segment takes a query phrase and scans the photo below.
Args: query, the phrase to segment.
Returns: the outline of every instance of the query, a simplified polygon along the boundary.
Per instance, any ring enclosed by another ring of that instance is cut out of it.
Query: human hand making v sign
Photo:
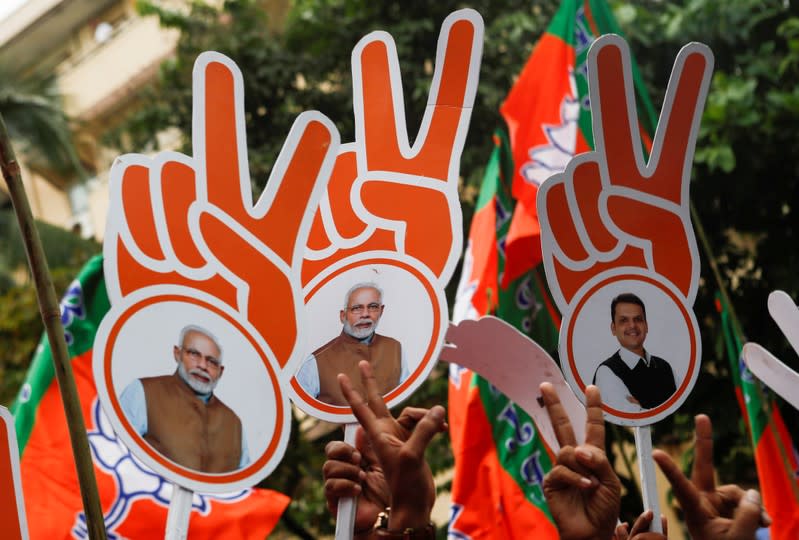
[[[551,383],[542,383],[540,390],[560,447],[555,465],[545,478],[544,491],[548,506],[558,529],[561,540],[583,540],[610,539],[614,533],[619,514],[621,495],[621,484],[605,453],[605,429],[599,389],[590,385],[586,390],[586,410],[585,443],[578,445],[569,417],[561,403]]]
[[[339,373],[339,384],[362,429],[366,440],[361,440],[361,448],[368,447],[373,459],[380,468],[384,481],[376,480],[371,488],[378,489],[383,494],[378,501],[387,496],[391,510],[388,521],[388,530],[426,529],[430,521],[430,515],[435,499],[435,489],[431,471],[425,459],[425,451],[434,435],[446,429],[445,412],[442,406],[435,406],[429,410],[406,408],[397,419],[392,416],[381,396],[369,363],[362,360],[359,365],[362,380],[367,396],[361,396],[346,375]],[[335,501],[336,489],[331,484],[343,485],[342,495],[357,495],[346,488],[360,493],[361,488],[354,488],[354,484],[360,484],[368,477],[368,473],[361,475],[331,474],[330,468],[344,469],[343,460],[328,453],[329,461],[325,464],[326,490],[329,505]],[[374,497],[366,501],[372,511],[377,510]]]

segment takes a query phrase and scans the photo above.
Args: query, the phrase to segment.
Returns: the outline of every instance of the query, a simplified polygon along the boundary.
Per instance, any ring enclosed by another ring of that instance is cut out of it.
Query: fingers
[[[196,152],[205,156],[207,194],[209,201],[237,218],[244,213],[241,188],[246,180],[249,194],[249,178],[246,151],[246,135],[243,111],[243,85],[240,71],[231,60],[217,53],[203,53],[195,63],[195,85],[193,93],[195,115],[201,110],[205,125],[196,126],[193,135],[193,146]]]
[[[406,407],[400,414],[397,421],[402,427],[409,431],[412,431],[420,420],[425,417],[429,410],[424,408]],[[445,431],[449,427],[445,421],[441,427],[440,431]]]
[[[762,509],[762,500],[758,491],[754,490],[749,490],[741,500],[735,513],[728,534],[728,540],[742,540],[754,538],[755,531],[759,529]]]
[[[372,432],[374,428],[370,428],[376,419],[366,401],[352,385],[352,383],[346,374],[339,373],[337,377],[341,391],[353,411],[354,415],[365,432],[368,438],[372,438]]]
[[[596,487],[597,483],[596,480],[583,475],[572,469],[563,465],[557,465],[545,476],[544,485],[545,491],[550,490],[559,490],[569,488],[574,488],[587,489]]]
[[[190,268],[200,268],[206,264],[206,260],[198,250],[195,242],[192,238],[188,218],[190,206],[197,198],[196,173],[188,164],[176,161],[168,161],[161,168],[161,194],[163,198],[162,210],[168,234],[162,236],[162,242],[168,242],[169,247],[173,252],[179,263]]]
[[[659,195],[675,202],[680,203],[683,182],[689,182],[695,141],[713,66],[712,52],[705,46],[698,43],[692,43],[680,51],[675,62],[669,86],[664,99],[664,103],[652,150],[653,158],[659,155],[657,172],[660,173],[661,165],[665,168],[674,168],[676,177],[680,180],[667,187],[667,180],[660,182],[662,191]]]
[[[337,505],[340,498],[350,498],[359,496],[362,492],[362,488],[360,484],[347,479],[336,478],[332,478],[325,481],[324,488],[328,510],[334,515],[337,511]]]
[[[332,441],[324,448],[327,459],[323,466],[323,477],[325,481],[325,495],[329,511],[336,513],[338,500],[343,497],[357,497],[362,491],[361,483],[365,477],[365,472],[360,468],[361,455],[356,449],[342,441]]]
[[[360,465],[361,457],[360,451],[348,444],[342,441],[330,441],[325,447],[325,455],[328,460],[335,460],[356,465]]]
[[[586,402],[586,438],[585,443],[601,449],[605,449],[605,426],[604,419],[601,407],[601,396],[599,388],[593,385],[589,385],[585,390]]]
[[[264,338],[281,366],[289,360],[297,333],[294,292],[287,276],[289,269],[284,265],[276,265],[270,255],[269,247],[262,244],[225,213],[215,211],[200,214],[198,222],[207,255],[218,260],[219,264],[238,279],[248,284],[245,295],[239,293],[239,310],[247,314],[247,318]],[[277,310],[273,306],[284,306],[293,308]]]
[[[367,361],[360,361],[359,366],[363,386],[367,394],[366,398],[370,408],[377,418],[391,417],[390,413],[384,402],[375,377],[372,371],[371,366]]]
[[[463,141],[459,134],[462,115],[469,114],[476,87],[482,39],[482,22],[479,18],[459,12],[454,19],[447,19],[442,27],[437,54],[436,68],[426,115],[422,122],[422,146],[409,159],[404,156],[410,155],[405,120],[399,65],[394,41],[385,33],[375,32],[363,38],[353,50],[354,106],[355,110],[357,138],[366,144],[368,170],[384,170],[448,180],[450,162],[459,156]]]
[[[632,529],[630,531],[629,536],[633,537],[637,534],[644,532],[649,531],[654,515],[651,510],[646,510],[637,518],[633,525]]]
[[[592,109],[595,115],[594,130],[597,150],[606,156],[611,184],[638,189],[678,204],[682,203],[683,193],[687,194],[687,173],[691,166],[696,135],[712,69],[712,55],[707,48],[698,44],[691,44],[682,50],[676,60],[652,150],[650,163],[657,164],[657,169],[644,176],[643,161],[634,96],[634,87],[628,46],[621,38],[613,37],[599,40],[589,55],[589,71],[592,88],[596,87],[596,95],[592,95]]]
[[[699,508],[701,500],[699,491],[696,488],[684,475],[668,454],[660,450],[653,450],[653,458],[671,484],[674,494],[680,503],[683,510],[687,513]]]
[[[408,254],[425,263],[436,276],[440,276],[444,271],[451,256],[450,249],[453,239],[452,217],[450,211],[450,201],[445,192],[418,185],[410,185],[386,181],[370,181],[363,184],[361,191],[362,202],[369,213],[382,219],[405,223],[404,238],[404,249]],[[423,220],[414,220],[412,216],[425,215]]]
[[[570,446],[576,446],[577,442],[568,416],[565,409],[562,405],[552,384],[544,382],[539,386],[550,420],[558,442],[561,447]]]
[[[707,415],[701,414],[695,417],[695,451],[691,479],[698,490],[706,492],[713,492],[715,489],[715,484],[713,460],[713,449],[712,426],[710,419]]]
[[[663,533],[649,532],[654,518],[653,512],[651,510],[647,510],[640,515],[636,520],[629,534],[629,540],[666,540],[668,535],[667,530],[667,523],[665,517],[661,517]]]
[[[588,445],[575,447],[575,456],[580,465],[589,471],[598,479],[601,484],[608,486],[620,486],[620,482],[607,457],[604,451],[596,447]]]
[[[329,460],[323,464],[323,473],[326,483],[335,480],[341,480],[335,484],[346,487],[350,483],[359,484],[365,477],[365,472],[359,466],[341,461]],[[338,495],[341,496],[349,496],[347,495]]]
[[[268,237],[268,245],[286,264],[292,264],[295,256],[301,257],[301,249],[306,243],[313,217],[313,211],[308,211],[309,207],[315,208],[330,176],[339,144],[339,135],[332,122],[317,112],[306,112],[298,116],[275,163],[266,188],[253,211],[256,216],[263,216],[251,228],[253,233],[262,238]]]
[[[416,425],[407,441],[405,445],[405,459],[415,462],[423,460],[424,453],[429,443],[436,434],[442,431],[445,423],[446,413],[443,407],[438,405],[431,408],[425,415]]]
[[[634,91],[630,73],[630,58],[626,43],[620,38],[614,37],[596,41],[589,52],[589,75],[592,85],[597,90],[591,95],[594,120],[595,149],[606,157],[612,181],[618,177],[628,177],[635,179],[640,177],[637,160],[641,151],[635,152],[641,144],[638,140],[637,115],[630,102],[634,103]]]

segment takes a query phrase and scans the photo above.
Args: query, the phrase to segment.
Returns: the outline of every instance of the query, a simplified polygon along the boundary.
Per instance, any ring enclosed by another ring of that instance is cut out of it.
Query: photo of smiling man
[[[633,412],[657,407],[669,399],[676,391],[675,380],[671,365],[666,361],[645,351],[644,344],[648,330],[645,305],[641,299],[634,294],[627,292],[618,295],[611,301],[611,333],[618,341],[620,347],[614,354],[599,365],[594,374],[593,383],[599,387],[605,404],[614,409]]]
[[[197,471],[215,473],[231,471],[246,466],[250,461],[243,427],[239,416],[215,395],[214,391],[224,372],[222,345],[210,331],[197,325],[188,325],[182,329],[172,351],[177,367],[174,374],[136,379],[126,386],[119,399],[122,410],[135,431],[156,450],[174,462]]]
[[[343,306],[339,313],[342,329],[341,333],[313,352],[304,362],[297,373],[296,379],[309,395],[322,402],[338,406],[348,406],[336,380],[339,373],[347,374],[357,390],[365,396],[365,392],[361,385],[358,364],[363,359],[370,363],[380,391],[384,395],[407,379],[409,373],[400,341],[377,333],[376,329],[384,311],[383,292],[377,284],[369,282],[354,284],[345,294]]]

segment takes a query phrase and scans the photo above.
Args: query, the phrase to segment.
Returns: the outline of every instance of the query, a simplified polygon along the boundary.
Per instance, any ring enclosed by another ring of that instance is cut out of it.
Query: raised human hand
[[[332,169],[338,149],[338,132],[329,120],[317,112],[303,113],[297,118],[276,161],[266,189],[258,201],[253,203],[249,177],[245,134],[242,75],[232,61],[217,53],[202,53],[195,63],[194,94],[193,157],[167,151],[152,158],[141,155],[124,155],[112,167],[110,217],[106,243],[106,276],[117,276],[109,281],[109,294],[113,302],[146,287],[161,285],[187,286],[224,302],[239,313],[265,339],[281,368],[289,360],[297,342],[297,317],[303,301],[299,294],[299,271],[314,209]]]
[[[338,379],[343,393],[365,433],[381,467],[388,487],[391,510],[388,529],[423,528],[428,524],[435,497],[435,488],[431,471],[424,457],[425,450],[434,435],[446,428],[444,407],[436,406],[427,411],[406,408],[397,419],[393,418],[382,399],[368,361],[361,361],[359,366],[363,383],[367,394],[366,399],[357,392],[346,375],[339,374]]]
[[[695,419],[695,443],[694,462],[690,481],[685,477],[680,469],[665,451],[653,450],[653,457],[671,484],[673,492],[683,510],[686,525],[693,540],[754,540],[756,530],[761,526],[768,526],[772,521],[764,511],[760,495],[756,490],[745,491],[737,485],[715,486],[715,473],[712,460],[713,450],[712,427],[710,419],[705,415],[698,415]]]
[[[413,145],[408,140],[400,74],[395,44],[390,35],[384,32],[372,32],[359,41],[352,53],[353,99],[356,131],[354,143],[342,145],[329,185],[316,213],[306,252],[302,272],[304,285],[340,260],[363,253],[407,255],[426,267],[444,284],[449,280],[461,252],[461,224],[458,194],[459,162],[476,93],[482,49],[483,23],[479,14],[469,8],[452,13],[444,22],[440,31],[433,77],[426,110]]]
[[[578,446],[569,418],[559,400],[554,388],[548,383],[542,383],[540,389],[560,446],[555,466],[544,479],[544,495],[562,540],[610,539],[614,533],[619,513],[621,496],[621,484],[605,453],[605,430],[599,389],[593,385],[586,388],[586,414],[585,443]]]
[[[634,268],[657,274],[677,288],[688,306],[692,305],[697,291],[699,257],[689,213],[689,183],[696,137],[713,66],[712,54],[706,46],[696,43],[687,44],[678,54],[649,159],[645,163],[634,104],[630,54],[627,44],[617,36],[609,35],[598,38],[589,52],[589,70],[595,151],[575,157],[563,173],[553,176],[542,184],[537,197],[538,214],[542,225],[542,247],[547,276],[557,276],[557,285],[550,289],[562,313],[583,285],[606,271],[619,268]]]

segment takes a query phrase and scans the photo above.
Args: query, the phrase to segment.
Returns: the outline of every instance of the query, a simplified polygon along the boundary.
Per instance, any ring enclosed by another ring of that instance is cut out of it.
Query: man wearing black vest
[[[644,303],[639,297],[631,293],[622,293],[613,299],[611,305],[611,332],[617,339],[621,347],[609,358],[600,364],[594,375],[593,384],[599,386],[605,404],[614,409],[630,412],[655,408],[670,398],[677,390],[671,366],[663,359],[652,355],[645,350],[644,345],[648,330]]]
[[[341,333],[311,354],[300,368],[296,376],[299,384],[313,397],[325,403],[338,406],[348,406],[336,377],[340,373],[346,373],[358,391],[365,395],[365,391],[360,382],[358,365],[361,360],[369,361],[380,392],[383,396],[403,382],[409,374],[400,342],[392,338],[376,333],[376,329],[384,310],[382,290],[374,283],[358,283],[346,293],[344,306],[339,315],[343,328]]]
[[[183,466],[203,472],[218,473],[230,471],[246,466],[250,462],[244,429],[238,416],[213,393],[224,370],[221,344],[209,331],[196,325],[188,325],[180,331],[179,344],[173,347],[173,355],[178,367],[173,374],[134,380],[124,389],[119,399],[121,407],[132,427],[155,449],[169,459]]]

